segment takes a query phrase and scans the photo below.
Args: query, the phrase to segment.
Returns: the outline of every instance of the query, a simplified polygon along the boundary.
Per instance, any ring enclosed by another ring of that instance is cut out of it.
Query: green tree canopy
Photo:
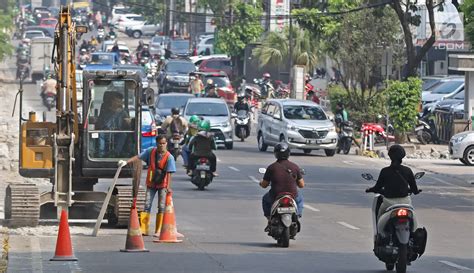
[[[2,60],[9,56],[13,53],[13,47],[11,44],[11,32],[14,26],[13,21],[14,16],[17,11],[15,10],[14,5],[15,1],[9,0],[6,5],[0,8],[0,60]]]
[[[461,9],[464,14],[464,25],[466,38],[469,42],[470,40],[471,45],[474,45],[474,0],[465,0],[462,6],[461,5]]]

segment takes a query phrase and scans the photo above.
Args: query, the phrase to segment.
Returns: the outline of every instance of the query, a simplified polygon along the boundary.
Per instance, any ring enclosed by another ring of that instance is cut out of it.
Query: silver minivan
[[[273,99],[267,101],[262,108],[258,117],[257,136],[259,151],[266,151],[268,146],[273,146],[280,142],[285,142],[293,149],[301,149],[308,155],[313,150],[324,149],[326,156],[334,156],[336,149],[338,136],[337,135],[334,124],[320,106],[312,101],[289,99]]]

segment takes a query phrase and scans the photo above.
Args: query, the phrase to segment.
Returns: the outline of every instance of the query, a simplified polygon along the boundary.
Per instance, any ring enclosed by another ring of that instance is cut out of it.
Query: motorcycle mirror
[[[237,118],[237,114],[235,113],[231,113],[231,118]]]
[[[258,170],[260,174],[265,174],[266,172],[266,168],[259,168]]]
[[[254,83],[258,83],[258,81],[255,77],[253,80]]]
[[[362,177],[365,179],[371,181],[369,180],[373,180],[373,176],[372,175],[368,173],[364,173],[363,175],[362,173]]]
[[[414,179],[419,179],[423,177],[425,174],[425,172],[419,172],[417,173],[416,173],[414,177],[416,178]]]
[[[301,168],[300,171],[301,175],[305,175],[306,173],[304,168]]]

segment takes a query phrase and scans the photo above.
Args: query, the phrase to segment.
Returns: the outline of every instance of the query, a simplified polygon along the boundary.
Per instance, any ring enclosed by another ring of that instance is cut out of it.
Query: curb
[[[468,181],[463,178],[453,175],[442,173],[428,169],[422,167],[418,167],[416,166],[405,162],[404,164],[412,168],[417,169],[430,173],[446,177],[458,180],[467,184],[468,185],[472,185],[474,184],[474,180],[473,182]]]

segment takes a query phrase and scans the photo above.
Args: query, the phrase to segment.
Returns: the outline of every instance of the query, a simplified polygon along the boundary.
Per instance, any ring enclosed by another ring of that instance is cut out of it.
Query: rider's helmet
[[[28,45],[29,44],[31,40],[28,38],[24,38],[22,41],[22,42],[24,45]]]
[[[208,79],[206,82],[207,85],[213,85],[213,80],[212,79]]]
[[[192,115],[189,120],[190,125],[191,124],[198,125],[201,121],[201,119],[196,115]]]
[[[83,54],[87,53],[87,50],[84,48],[80,50],[80,53]]]
[[[401,162],[402,160],[406,155],[405,149],[400,145],[396,144],[390,147],[388,153],[389,156],[392,161],[396,161]]]
[[[289,145],[283,142],[279,142],[274,148],[274,153],[275,157],[279,160],[286,160],[289,158],[290,154],[290,150]]]
[[[200,131],[204,131],[209,132],[210,130],[211,124],[210,126],[210,121],[208,120],[205,120],[201,121],[198,127],[198,128]]]
[[[272,78],[271,77],[270,73],[267,72],[263,74],[263,78],[268,79]]]
[[[180,113],[180,112],[179,108],[173,107],[171,110],[172,115],[179,115]]]
[[[238,94],[237,97],[238,101],[241,102],[245,99],[245,93],[242,92]]]

